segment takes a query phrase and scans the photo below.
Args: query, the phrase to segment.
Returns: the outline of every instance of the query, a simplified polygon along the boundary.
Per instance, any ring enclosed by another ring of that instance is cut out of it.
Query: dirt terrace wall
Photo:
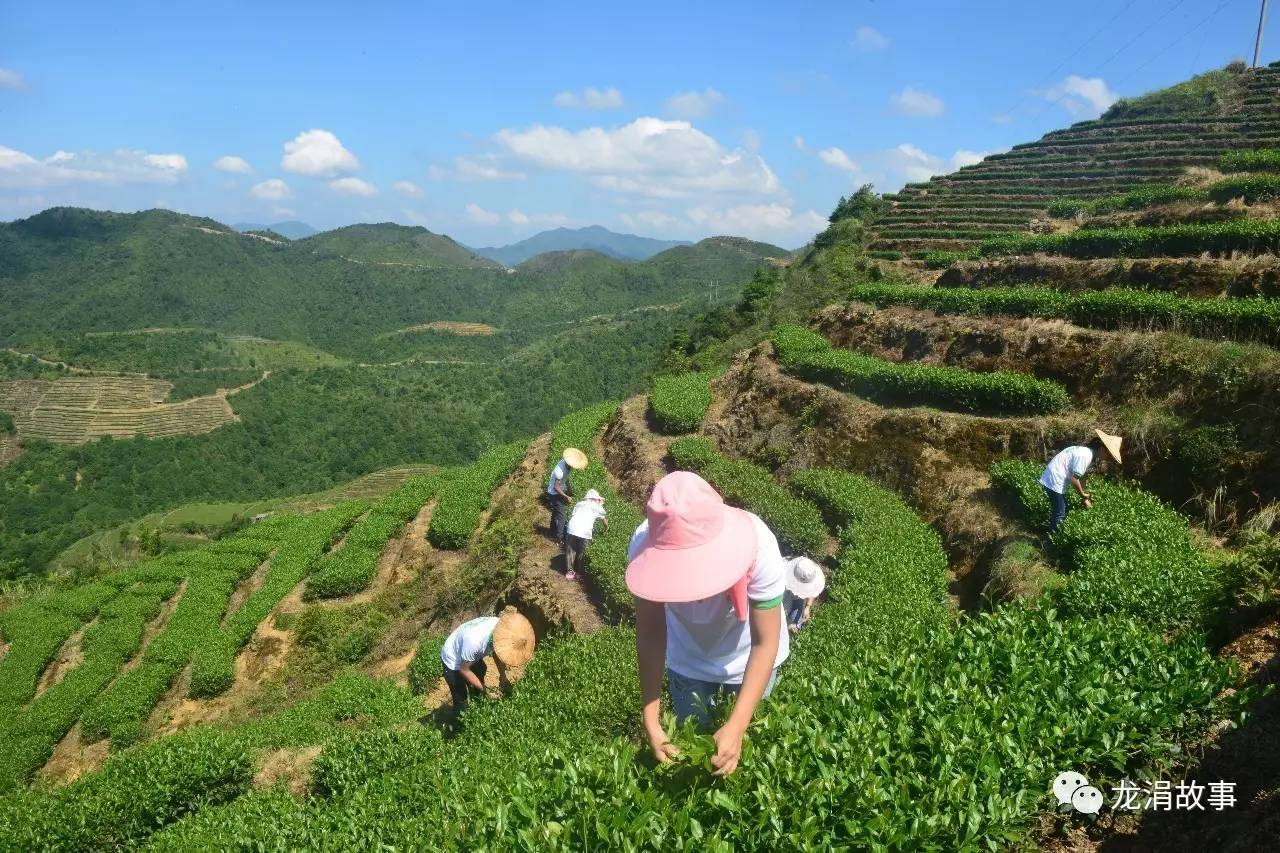
[[[944,537],[957,581],[952,590],[966,607],[985,581],[985,567],[1012,531],[1001,519],[992,501],[986,470],[992,461],[1013,456],[1041,458],[1087,427],[1086,416],[1074,414],[1051,418],[996,419],[952,414],[925,409],[887,409],[824,386],[806,383],[780,372],[766,344],[741,357],[719,385],[725,400],[724,414],[707,429],[726,453],[780,468],[784,474],[807,467],[832,467],[860,472],[903,495]]]
[[[1231,259],[1179,258],[1081,260],[1051,256],[1028,256],[1005,259],[957,262],[937,278],[938,286],[982,288],[1033,284],[1073,292],[1114,287],[1127,287],[1167,291],[1190,296],[1211,297],[1227,294],[1234,296],[1257,295],[1280,296],[1280,259],[1271,255]]]
[[[1212,342],[1173,334],[1105,331],[1080,328],[1062,321],[944,315],[905,308],[882,310],[858,303],[826,308],[814,317],[814,326],[838,346],[892,360],[954,365],[978,371],[1011,370],[1061,382],[1069,390],[1076,408],[1095,408],[1100,424],[1129,430],[1144,441],[1131,441],[1125,471],[1177,505],[1191,499],[1204,484],[1193,483],[1175,457],[1190,427],[1231,425],[1240,444],[1226,483],[1231,511],[1246,512],[1267,501],[1280,499],[1280,445],[1275,428],[1280,410],[1280,353],[1266,347]],[[1183,427],[1144,421],[1157,411],[1171,412]]]

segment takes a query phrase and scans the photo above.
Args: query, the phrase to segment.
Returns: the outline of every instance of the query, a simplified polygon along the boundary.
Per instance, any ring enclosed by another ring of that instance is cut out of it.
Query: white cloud
[[[864,25],[857,28],[854,40],[850,43],[859,51],[865,53],[881,51],[888,47],[890,41],[884,34],[872,27]]]
[[[803,151],[807,150],[806,142],[803,136],[799,135],[795,135],[793,138],[793,145],[799,150]]]
[[[963,167],[977,164],[990,155],[1003,152],[1008,149],[994,149],[982,151],[973,151],[965,149],[957,149],[951,157],[951,164],[954,169],[958,169]]]
[[[759,151],[762,144],[760,135],[756,130],[749,128],[742,133],[742,145],[748,151],[754,153]]]
[[[620,215],[621,221],[629,228],[636,230],[644,230],[649,229],[664,230],[669,229],[680,222],[678,218],[659,210],[642,210],[634,213],[625,213]]]
[[[253,170],[249,163],[239,156],[225,155],[214,161],[212,165],[216,169],[226,172],[240,174],[250,174]]]
[[[942,115],[945,109],[944,105],[941,99],[925,91],[908,86],[901,92],[893,96],[891,100],[896,111],[904,115],[919,117],[935,118]]]
[[[5,89],[18,90],[27,88],[27,82],[23,76],[18,72],[14,70],[0,67],[0,89]]]
[[[563,214],[527,214],[519,210],[513,209],[507,213],[508,220],[513,224],[519,226],[556,227],[565,225],[571,220]]]
[[[621,108],[624,103],[623,96],[617,88],[611,87],[601,90],[590,87],[579,92],[569,91],[562,91],[554,97],[553,102],[556,107],[570,109],[604,110]]]
[[[319,176],[331,176],[337,173],[356,171],[361,167],[355,155],[344,147],[337,137],[330,130],[312,129],[299,134],[295,139],[284,144],[284,155],[280,164],[285,170],[301,174]]]
[[[818,156],[824,164],[833,168],[853,174],[859,172],[860,168],[842,149],[833,146],[820,151]]]
[[[586,174],[597,187],[617,192],[660,198],[679,198],[710,193],[773,195],[781,193],[780,181],[761,157],[741,149],[727,150],[714,139],[686,122],[644,117],[612,130],[596,127],[574,132],[560,127],[537,125],[522,131],[501,130],[494,139],[515,158],[540,168]]]
[[[523,180],[528,176],[524,173],[505,168],[494,155],[456,156],[451,167],[432,165],[428,171],[428,176],[434,180],[450,180],[484,182],[497,182]]]
[[[290,198],[293,194],[291,189],[283,180],[276,178],[261,181],[250,189],[250,195],[256,198],[266,200],[280,200]]]
[[[491,225],[499,223],[502,218],[500,214],[486,210],[475,203],[469,203],[465,209],[467,217],[472,221],[480,224]]]
[[[996,124],[1009,124],[1012,120],[1011,116],[1004,114],[996,114],[991,117],[991,121]]]
[[[827,226],[827,218],[813,210],[798,212],[783,204],[742,205],[720,210],[697,206],[687,211],[688,219],[695,224],[719,234],[751,237],[756,239],[788,242],[805,241]]]
[[[44,186],[77,183],[123,184],[174,183],[185,176],[189,165],[184,155],[178,154],[154,154],[139,150],[119,149],[109,154],[99,154],[91,151],[71,152],[59,150],[42,161],[15,149],[0,146],[0,185],[7,188]]]
[[[411,197],[420,197],[424,194],[421,188],[412,182],[404,180],[393,182],[392,189],[404,195]]]
[[[410,208],[403,208],[402,213],[407,220],[416,225],[426,227],[428,219],[425,215],[420,212]]]
[[[292,217],[296,215],[293,209],[281,206],[277,206],[272,209],[273,216],[281,218]]]
[[[378,194],[378,189],[373,184],[356,177],[343,177],[329,182],[328,186],[335,191],[344,194],[365,197],[370,197]]]
[[[708,88],[700,92],[696,91],[679,92],[666,101],[666,112],[678,118],[689,119],[703,118],[724,103],[726,99],[722,94],[713,88]]]
[[[1034,92],[1048,101],[1058,103],[1074,117],[1095,117],[1101,114],[1118,100],[1119,96],[1111,90],[1103,79],[1098,77],[1086,78],[1074,74],[1068,76],[1060,83],[1048,89]]]

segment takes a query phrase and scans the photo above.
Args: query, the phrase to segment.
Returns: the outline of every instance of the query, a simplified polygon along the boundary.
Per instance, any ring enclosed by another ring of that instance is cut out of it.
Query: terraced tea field
[[[1238,150],[1280,145],[1280,66],[1249,70],[1211,72],[1224,95],[1213,101],[1142,116],[1143,99],[1137,99],[1139,118],[1115,107],[1107,116],[1048,133],[1039,141],[1015,146],[1007,153],[991,155],[954,173],[911,185],[886,198],[893,205],[877,222],[869,248],[872,254],[886,259],[921,259],[928,252],[964,250],[997,233],[1025,231],[1048,218],[1050,205],[1055,199],[1100,197],[1120,194],[1148,184],[1172,183],[1192,167],[1213,168],[1222,155]]]
[[[104,437],[129,438],[136,436],[159,437],[207,432],[237,420],[224,392],[173,403],[164,402],[173,386],[167,381],[134,377],[102,376],[71,376],[53,380],[17,380],[0,383],[0,409],[12,414],[19,438],[36,438],[59,444],[77,444]]]

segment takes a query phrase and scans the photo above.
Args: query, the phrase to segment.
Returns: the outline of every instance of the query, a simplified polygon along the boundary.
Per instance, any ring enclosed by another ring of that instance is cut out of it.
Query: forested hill
[[[741,284],[766,257],[784,257],[782,248],[730,238],[712,238],[635,264],[510,274],[496,264],[477,258],[471,267],[451,263],[469,252],[446,237],[395,225],[355,226],[292,243],[239,233],[216,221],[160,210],[123,214],[57,207],[24,220],[0,225],[0,287],[7,309],[0,318],[0,340],[12,347],[40,335],[125,330],[152,327],[193,327],[300,342],[352,354],[353,342],[432,321],[466,321],[511,328],[546,323],[550,312],[557,320],[616,313],[644,305],[676,302],[705,291],[707,280]]]
[[[365,263],[380,264],[395,264],[422,267],[445,267],[490,269],[502,267],[497,262],[481,256],[444,235],[436,234],[422,227],[405,226],[391,223],[353,225],[321,233],[299,241],[300,246],[321,254],[334,255]]]

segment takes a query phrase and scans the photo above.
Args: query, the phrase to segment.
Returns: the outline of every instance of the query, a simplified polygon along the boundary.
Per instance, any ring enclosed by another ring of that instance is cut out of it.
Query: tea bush
[[[306,600],[336,598],[354,594],[366,588],[372,581],[386,543],[398,533],[436,493],[446,474],[410,478],[394,492],[376,502],[366,516],[353,525],[339,548],[324,556],[308,580],[304,596]]]
[[[77,851],[120,849],[135,846],[161,827],[202,808],[231,800],[249,789],[255,769],[251,753],[241,739],[223,732],[203,730],[168,737],[144,748],[113,757],[97,772],[50,793],[32,791],[0,801],[0,837],[22,850]]]
[[[527,676],[502,703],[471,703],[461,737],[439,749],[431,734],[368,733],[338,744],[316,772],[326,798],[301,802],[263,791],[195,815],[152,838],[153,849],[452,848],[577,849],[991,849],[1027,845],[1039,809],[1052,807],[1048,785],[1063,766],[1076,768],[1103,784],[1143,767],[1158,773],[1181,744],[1240,707],[1241,695],[1219,698],[1231,672],[1188,636],[1170,643],[1134,619],[1066,619],[1051,608],[1004,608],[950,627],[944,604],[945,565],[936,536],[893,495],[842,471],[798,476],[794,487],[818,500],[841,531],[842,552],[828,601],[798,638],[773,696],[760,707],[736,775],[716,781],[706,772],[706,740],[682,731],[683,762],[655,770],[637,743],[638,700],[633,633],[620,627],[565,639],[537,653]]]
[[[0,716],[0,738],[6,745],[0,752],[0,793],[21,786],[48,760],[55,746],[80,717],[82,710],[118,673],[120,669],[138,650],[147,622],[157,614],[163,601],[174,594],[178,584],[168,581],[133,588],[104,605],[98,620],[87,629],[81,641],[82,661],[20,712],[8,717]]]
[[[1048,207],[1049,215],[1058,218],[1073,218],[1078,215],[1103,215],[1120,211],[1136,211],[1162,204],[1185,200],[1204,201],[1209,199],[1209,193],[1202,188],[1174,185],[1146,185],[1126,193],[1088,200],[1082,199],[1064,199],[1051,202]]]
[[[430,690],[443,675],[443,666],[441,654],[447,635],[440,634],[425,637],[419,644],[415,655],[408,669],[408,680],[411,691],[415,694],[421,694]]]
[[[1280,149],[1268,148],[1250,150],[1234,151],[1223,155],[1219,162],[1219,168],[1225,172],[1251,172],[1255,171],[1268,172],[1280,171]]]
[[[1097,229],[1081,229],[1073,232],[1041,235],[1009,236],[984,240],[978,249],[983,256],[996,256],[1035,253],[1055,254],[1078,258],[1186,256],[1204,253],[1231,253],[1265,254],[1280,252],[1280,220],[1243,219],[1216,223]]]
[[[1269,175],[1253,175],[1230,178],[1214,183],[1208,190],[1209,197],[1214,201],[1223,203],[1239,198],[1250,204],[1262,201],[1272,201],[1280,197],[1280,175],[1273,174]]]
[[[1113,614],[1128,615],[1159,631],[1204,628],[1222,602],[1223,584],[1217,569],[1191,541],[1186,520],[1154,496],[1122,484],[1092,478],[1087,486],[1094,499],[1093,509],[1085,511],[1075,495],[1068,497],[1074,508],[1052,539],[1062,563],[1073,572],[1066,584],[1052,595],[1053,604],[1072,616],[1092,618]],[[1046,529],[1050,513],[1048,499],[1038,481],[1041,467],[1021,460],[996,463],[990,471],[995,484],[1015,496],[1033,524]]]
[[[857,285],[849,291],[850,298],[882,307],[904,305],[951,314],[994,315],[1067,319],[1078,325],[1097,328],[1173,329],[1201,337],[1280,344],[1280,300],[1262,297],[1223,299],[1189,298],[1165,292],[1117,288],[1071,295],[1047,288],[934,288],[906,285]]]
[[[785,551],[819,556],[825,548],[827,531],[820,512],[811,502],[795,497],[784,487],[776,482],[768,470],[754,464],[725,458],[715,451],[714,446],[706,439],[692,437],[675,440],[669,449],[678,469],[691,470],[700,475],[719,491],[727,503],[747,510],[759,516],[775,534]]]
[[[667,434],[683,434],[698,431],[712,401],[711,381],[717,376],[714,372],[688,372],[678,376],[661,376],[654,379],[649,403],[652,416],[660,432]]]
[[[363,502],[353,501],[304,519],[291,519],[292,526],[275,528],[284,541],[271,559],[262,585],[226,620],[219,633],[198,649],[195,655],[187,695],[197,699],[217,695],[230,688],[235,676],[235,657],[252,636],[258,625],[291,590],[304,580],[326,550],[367,507]]]
[[[832,348],[825,338],[802,327],[785,325],[774,330],[773,342],[779,361],[787,371],[809,381],[819,381],[887,405],[930,405],[957,411],[1000,415],[1047,414],[1062,411],[1069,403],[1067,392],[1060,384],[1017,373],[998,371],[982,373],[951,367],[907,363],[900,364],[846,350]]]
[[[455,550],[465,547],[477,527],[480,517],[489,505],[492,492],[513,472],[523,459],[525,452],[525,443],[512,443],[492,448],[484,453],[473,465],[453,471],[440,489],[428,532],[428,539],[437,548]]]
[[[592,487],[604,497],[609,526],[604,532],[598,528],[585,556],[585,569],[592,582],[599,588],[607,608],[612,614],[620,616],[631,614],[634,609],[633,599],[625,584],[626,555],[631,535],[644,518],[643,513],[620,496],[609,484],[605,469],[594,453],[595,440],[618,410],[619,403],[605,403],[564,416],[553,428],[551,452],[548,464],[553,465],[560,459],[565,447],[576,447],[589,454],[589,466],[581,471],[571,472],[570,479],[574,495],[580,499]]]

